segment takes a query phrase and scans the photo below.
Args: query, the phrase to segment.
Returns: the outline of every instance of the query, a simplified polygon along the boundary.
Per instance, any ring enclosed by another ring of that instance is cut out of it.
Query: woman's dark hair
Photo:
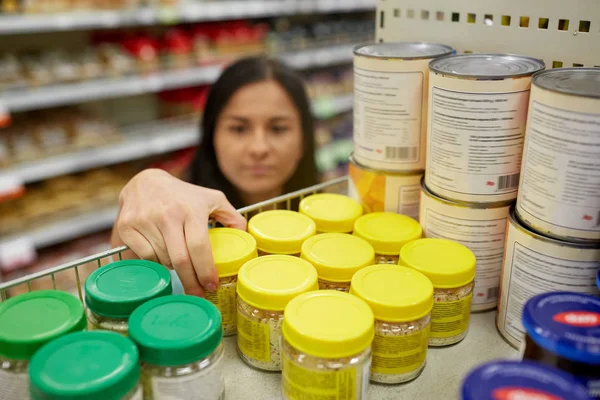
[[[222,191],[233,205],[237,208],[249,205],[243,203],[237,190],[226,178],[218,167],[214,145],[214,138],[217,121],[223,109],[234,94],[245,85],[266,80],[274,80],[285,90],[297,108],[300,115],[303,134],[303,155],[295,172],[285,186],[285,192],[288,193],[317,183],[318,177],[314,155],[315,146],[314,141],[314,122],[309,101],[301,77],[291,69],[278,61],[261,56],[241,59],[225,69],[220,77],[209,92],[201,125],[201,142],[191,165],[190,176],[190,183]]]

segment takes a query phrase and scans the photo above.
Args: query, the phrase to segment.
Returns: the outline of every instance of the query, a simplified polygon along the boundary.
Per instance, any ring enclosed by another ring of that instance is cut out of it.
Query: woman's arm
[[[217,290],[218,278],[214,265],[208,234],[208,219],[213,218],[225,226],[246,230],[246,221],[227,200],[222,192],[193,185],[182,181],[161,170],[148,169],[135,176],[123,189],[120,196],[120,210],[111,236],[111,246],[128,245],[132,251],[122,255],[126,258],[136,257],[161,263],[168,268],[174,268],[181,280],[186,293],[204,297],[204,292]]]

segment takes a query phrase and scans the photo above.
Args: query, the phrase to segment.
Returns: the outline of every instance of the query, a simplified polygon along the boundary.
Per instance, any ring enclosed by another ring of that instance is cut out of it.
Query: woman
[[[175,178],[163,171],[151,169],[139,173],[125,186],[120,197],[120,208],[111,241],[113,246],[128,245],[133,252],[126,256],[156,261],[176,271],[187,294],[203,296],[205,291],[215,291],[218,283],[208,236],[208,219],[213,218],[225,226],[246,230],[246,221],[235,209],[275,197],[317,183],[317,173],[314,160],[313,121],[309,102],[301,78],[290,69],[276,61],[263,57],[254,57],[241,60],[228,67],[213,86],[208,97],[202,123],[202,139],[189,174],[189,183]]]

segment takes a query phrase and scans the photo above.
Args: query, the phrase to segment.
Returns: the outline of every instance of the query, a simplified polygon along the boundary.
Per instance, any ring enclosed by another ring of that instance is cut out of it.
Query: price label
[[[4,175],[0,174],[0,202],[11,199],[17,198],[24,194],[25,191],[25,187],[21,179],[15,176],[9,175]]]
[[[9,272],[29,265],[35,261],[37,257],[37,253],[33,241],[28,237],[18,237],[20,238],[13,239],[0,243],[0,269],[4,272]]]

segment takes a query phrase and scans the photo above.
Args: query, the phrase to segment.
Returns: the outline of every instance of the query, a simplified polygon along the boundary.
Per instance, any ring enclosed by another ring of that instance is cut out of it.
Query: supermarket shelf
[[[307,14],[316,13],[333,13],[371,10],[375,10],[375,0],[347,0],[343,1],[329,0],[243,0],[239,1],[217,1],[205,3],[193,3],[165,9],[142,8],[130,11],[99,11],[17,16],[0,16],[0,35],[93,29],[109,29],[121,27],[196,22],[235,19],[268,17],[303,13]]]
[[[207,67],[199,67],[186,70],[168,71],[151,75],[146,77],[126,77],[118,79],[105,79],[72,84],[57,85],[20,91],[10,91],[0,94],[0,106],[4,106],[9,112],[17,112],[79,103],[89,101],[128,96],[144,93],[159,92],[159,91],[213,83],[218,77],[221,70],[221,66],[211,66]],[[280,58],[292,67],[298,69],[313,68],[334,65],[352,61],[352,45],[339,45],[327,47],[282,54]]]

